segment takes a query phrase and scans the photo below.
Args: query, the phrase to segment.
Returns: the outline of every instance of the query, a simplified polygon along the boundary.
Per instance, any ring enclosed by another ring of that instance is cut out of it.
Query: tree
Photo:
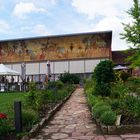
[[[124,39],[129,43],[133,45],[133,46],[129,49],[133,51],[133,55],[130,57],[128,57],[128,61],[132,62],[132,67],[135,67],[140,66],[140,7],[139,0],[133,0],[133,7],[131,8],[127,12],[132,18],[133,19],[131,25],[130,23],[126,24],[123,23],[124,28],[124,32],[122,34],[121,32],[122,39]]]

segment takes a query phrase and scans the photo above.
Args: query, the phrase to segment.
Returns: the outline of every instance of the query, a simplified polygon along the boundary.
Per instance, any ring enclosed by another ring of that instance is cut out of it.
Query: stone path
[[[99,129],[91,118],[90,112],[88,108],[86,103],[86,99],[84,95],[84,92],[82,88],[78,88],[72,95],[71,97],[56,114],[54,117],[47,126],[45,126],[35,138],[31,138],[30,140],[140,140],[140,134],[136,134],[130,135],[132,134],[124,135],[119,135],[121,136],[115,135],[102,135],[101,131]]]

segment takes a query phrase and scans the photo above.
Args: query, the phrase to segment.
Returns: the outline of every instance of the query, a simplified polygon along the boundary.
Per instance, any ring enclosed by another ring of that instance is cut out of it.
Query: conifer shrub
[[[106,125],[114,125],[116,120],[116,114],[111,110],[107,111],[106,111],[101,115],[100,119],[101,123],[105,124]]]
[[[106,61],[102,61],[95,67],[94,72],[93,78],[95,79],[95,90],[94,90],[96,95],[106,96],[110,96],[111,92],[111,85],[110,87],[111,81],[112,83],[115,79],[115,75],[113,69],[113,65],[112,61],[108,60],[104,60]]]

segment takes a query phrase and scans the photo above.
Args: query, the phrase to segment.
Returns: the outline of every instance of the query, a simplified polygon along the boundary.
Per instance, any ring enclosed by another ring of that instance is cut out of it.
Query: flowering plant
[[[9,127],[7,123],[7,115],[3,113],[0,113],[0,136],[7,134],[9,130]]]
[[[0,113],[0,120],[3,119],[7,119],[7,115],[3,113]]]

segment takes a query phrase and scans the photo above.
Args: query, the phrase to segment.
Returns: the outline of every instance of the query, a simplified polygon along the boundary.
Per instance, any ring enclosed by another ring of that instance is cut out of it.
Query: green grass
[[[13,115],[14,105],[14,101],[22,101],[23,105],[25,101],[24,97],[25,93],[19,93],[21,92],[17,93],[0,93],[0,112],[5,113],[10,117],[14,116]]]

